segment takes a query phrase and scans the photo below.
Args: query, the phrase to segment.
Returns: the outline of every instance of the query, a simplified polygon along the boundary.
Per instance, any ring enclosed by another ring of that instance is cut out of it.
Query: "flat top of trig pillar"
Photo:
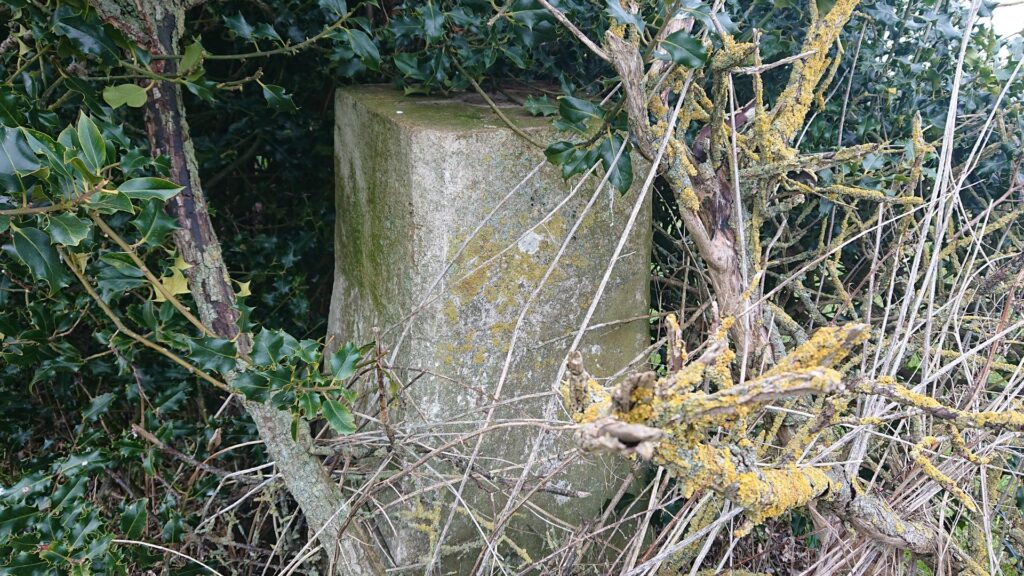
[[[474,92],[451,95],[405,95],[402,90],[391,85],[378,85],[345,86],[338,89],[337,98],[351,98],[372,112],[391,119],[398,124],[419,128],[466,131],[507,129],[506,125],[483,99]],[[551,126],[550,118],[536,117],[529,115],[520,104],[514,102],[504,95],[498,94],[490,96],[507,117],[522,129],[543,129]],[[512,94],[520,101],[527,96]]]

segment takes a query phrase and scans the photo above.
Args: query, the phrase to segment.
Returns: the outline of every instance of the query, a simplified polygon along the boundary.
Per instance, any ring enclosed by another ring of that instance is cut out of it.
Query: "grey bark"
[[[152,154],[167,154],[171,164],[171,176],[184,190],[167,204],[180,229],[173,234],[179,253],[191,267],[187,271],[189,286],[203,323],[218,337],[236,340],[240,354],[248,354],[249,342],[245,335],[240,335],[234,294],[216,235],[209,217],[187,124],[180,85],[161,81],[152,90],[146,105],[146,124]],[[375,552],[365,538],[359,538],[359,524],[351,523],[348,533],[342,533],[340,527],[348,514],[343,493],[309,449],[313,442],[305,425],[299,427],[296,441],[291,438],[291,416],[268,405],[246,402],[245,406],[255,422],[260,435],[284,480],[286,486],[304,514],[312,533],[317,532],[336,574],[366,575],[383,574],[383,569],[376,560]],[[91,0],[101,16],[155,56],[179,54],[179,42],[184,30],[185,11],[200,2],[194,0]],[[166,59],[153,64],[156,71],[166,76],[175,74],[176,60]]]

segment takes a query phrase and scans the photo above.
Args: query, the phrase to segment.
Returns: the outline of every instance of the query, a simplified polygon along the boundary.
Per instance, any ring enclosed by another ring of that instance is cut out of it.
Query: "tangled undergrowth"
[[[465,573],[783,574],[1017,573],[1024,539],[1020,401],[1024,392],[1021,66],[1024,43],[989,27],[986,3],[856,0],[720,2],[607,1],[602,11],[582,0],[418,3],[273,0],[256,3],[139,2],[11,1],[2,3],[0,114],[0,336],[3,340],[0,419],[0,573],[198,571],[231,573],[428,572],[456,554],[466,559]],[[360,349],[320,340],[330,276],[330,95],[336,83],[395,80],[412,93],[527,88],[526,110],[553,118],[560,137],[546,155],[570,179],[595,169],[618,191],[646,186],[656,203],[651,348],[609,382],[590,379],[580,356],[571,355],[564,399],[576,422],[555,412],[490,423],[479,415],[523,399],[471,381],[478,403],[453,423],[408,424],[401,413],[417,408],[406,393],[427,370],[389,364],[387,342]],[[572,451],[549,463],[473,459],[475,441],[529,428],[540,445],[571,426],[582,447],[629,455],[620,483],[593,517],[573,525],[549,513],[593,496],[555,481],[588,454]],[[427,554],[397,566],[397,526],[420,532]],[[458,503],[460,482],[496,498],[486,510]],[[158,14],[165,34],[156,35],[139,6]],[[451,536],[453,518],[472,528],[462,541]],[[532,532],[509,530],[512,518],[543,527]],[[410,477],[423,488],[399,493]]]

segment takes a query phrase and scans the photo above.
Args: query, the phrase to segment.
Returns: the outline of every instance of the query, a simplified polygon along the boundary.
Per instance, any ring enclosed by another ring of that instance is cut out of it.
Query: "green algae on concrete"
[[[519,315],[596,187],[595,178],[555,211],[576,182],[564,182],[555,167],[547,165],[509,197],[474,236],[473,231],[545,156],[507,128],[486,105],[433,97],[406,97],[392,87],[368,86],[340,90],[337,95],[335,136],[336,204],[335,282],[329,321],[330,342],[371,341],[374,327],[380,328],[384,348],[391,352],[404,328],[409,329],[396,355],[396,373],[408,387],[392,409],[396,427],[433,447],[479,428],[490,404],[499,403],[493,421],[567,419],[553,393],[560,365],[595,292],[638,195],[638,189],[624,195],[605,190],[580,225],[557,266],[524,317],[509,373],[499,398],[493,397]],[[598,378],[611,376],[639,356],[648,344],[648,287],[651,234],[649,199],[622,255],[591,325],[606,325],[590,331],[581,346],[589,370]],[[545,556],[568,538],[570,528],[597,517],[624,469],[618,464],[595,458],[574,462],[530,499],[557,519],[541,521],[524,506],[509,525],[497,547],[505,560],[514,564]],[[465,502],[445,540],[445,567],[473,565],[491,523],[506,504],[501,494],[515,484],[541,429],[525,425],[502,428],[486,435],[474,469],[483,475],[469,482]],[[395,516],[408,522],[380,523],[398,565],[417,564],[434,539],[451,512],[451,489],[425,491]],[[476,437],[455,449],[463,458],[437,458],[409,491],[462,478],[460,465],[472,451]],[[542,444],[530,478],[557,468],[573,450],[567,434]],[[542,143],[556,139],[547,120],[531,117],[510,106],[504,111]],[[444,279],[416,316],[407,318],[428,296],[429,288],[450,264]]]

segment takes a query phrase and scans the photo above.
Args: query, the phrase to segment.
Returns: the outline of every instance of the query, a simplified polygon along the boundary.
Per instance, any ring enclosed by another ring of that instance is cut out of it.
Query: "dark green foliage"
[[[141,110],[150,96],[152,57],[107,24],[84,1],[32,2],[6,0],[0,11],[0,60],[0,316],[0,486],[0,574],[73,573],[139,573],[165,565],[178,572],[182,561],[142,548],[111,543],[113,538],[162,543],[193,553],[206,537],[195,530],[207,513],[245,493],[217,490],[219,477],[187,466],[132,430],[133,424],[199,462],[229,471],[267,461],[258,445],[218,454],[218,448],[254,440],[254,428],[235,403],[222,410],[227,394],[118,329],[71,272],[80,270],[125,325],[253,401],[269,401],[294,415],[346,435],[356,429],[349,382],[360,375],[367,351],[351,343],[327,352],[322,344],[333,268],[332,91],[344,82],[398,82],[409,94],[460,92],[471,88],[459,66],[487,89],[528,87],[527,111],[552,118],[563,134],[545,152],[566,178],[582,174],[598,161],[616,189],[624,192],[634,179],[630,140],[619,100],[599,101],[616,80],[608,64],[588,53],[539,3],[436,0],[403,4],[333,0],[227,1],[194,8],[178,65],[201,175],[226,259],[240,296],[243,330],[254,337],[251,357],[239,359],[235,342],[206,337],[150,286],[137,262],[97,229],[89,215],[100,215],[168,287],[181,277],[169,235],[177,228],[161,204],[182,190],[166,178],[167,159],[149,154]],[[807,127],[803,150],[829,150],[840,144],[885,141],[907,147],[913,113],[921,112],[929,141],[942,132],[962,12],[896,2],[866,2],[843,38],[846,51],[831,97]],[[686,0],[678,8],[699,21],[691,33],[676,32],[654,47],[651,36],[673,15],[660,13],[662,3],[644,2],[636,14],[616,2],[560,1],[557,6],[592,39],[600,39],[610,24],[634,26],[645,34],[649,56],[701,70],[715,41],[708,3]],[[727,2],[718,23],[749,42],[752,29],[761,30],[762,57],[767,63],[797,53],[806,16],[802,2]],[[1007,43],[985,30],[975,36],[965,72],[973,88],[960,104],[963,117],[990,109],[1010,65],[1023,56],[1019,37]],[[897,183],[902,155],[876,155],[860,165],[842,165],[817,173],[820,182],[840,178],[884,191]],[[1020,150],[1002,141],[975,172],[985,178],[963,202],[975,207],[1004,187]],[[783,67],[764,74],[767,95],[776,94],[789,73]],[[824,197],[793,219],[817,219],[833,209]],[[259,505],[245,502],[232,519],[250,527]],[[1020,110],[1001,119],[1008,133],[1022,133]],[[269,547],[268,534],[238,535],[238,542]],[[737,100],[750,100],[751,84],[738,81]],[[681,294],[665,291],[662,309],[674,308]],[[968,137],[952,152],[959,163],[973,141]],[[196,312],[188,293],[179,293],[183,305]],[[851,265],[864,257],[853,252],[842,255]],[[818,238],[811,233],[798,249],[808,249]],[[19,207],[57,207],[14,214]],[[850,99],[841,97],[849,82],[856,87]]]

